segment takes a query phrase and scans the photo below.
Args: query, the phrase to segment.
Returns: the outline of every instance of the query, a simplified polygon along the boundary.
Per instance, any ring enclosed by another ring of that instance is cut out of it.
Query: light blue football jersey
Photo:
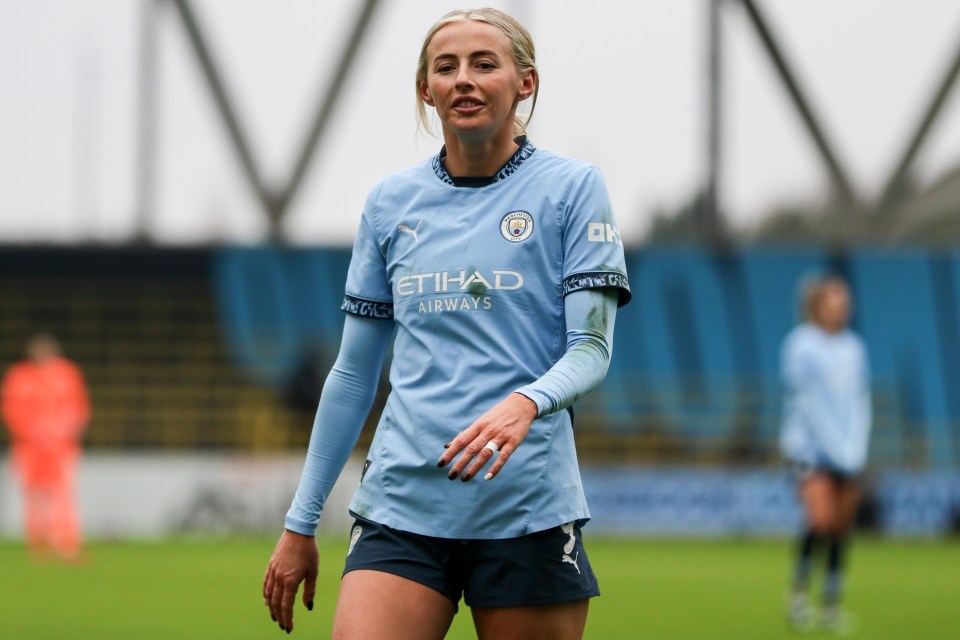
[[[793,461],[849,473],[859,472],[865,465],[872,419],[869,374],[866,350],[860,338],[851,331],[831,334],[812,324],[802,324],[791,331],[785,339],[782,350],[782,372],[785,388],[784,411],[780,445],[784,456]]]
[[[425,535],[450,538],[502,538],[518,536],[589,517],[579,473],[569,411],[560,411],[538,419],[500,474],[494,480],[452,481],[436,466],[444,444],[511,392],[538,379],[565,353],[564,295],[582,288],[618,287],[622,305],[630,298],[622,244],[602,176],[596,167],[542,150],[523,139],[520,149],[489,185],[478,188],[457,187],[444,170],[439,156],[387,178],[374,188],[366,202],[347,280],[344,308],[348,313],[395,320],[396,330],[390,378],[392,388],[368,454],[368,463],[350,507],[355,514],[388,526]]]

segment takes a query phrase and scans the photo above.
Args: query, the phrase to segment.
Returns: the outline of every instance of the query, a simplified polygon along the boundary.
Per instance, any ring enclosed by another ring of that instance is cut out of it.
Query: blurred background
[[[777,455],[780,341],[796,321],[796,283],[809,270],[834,270],[850,280],[855,304],[854,325],[871,353],[876,417],[862,525],[892,535],[940,536],[960,529],[960,90],[960,6],[950,0],[681,0],[654,2],[514,0],[494,3],[527,23],[537,43],[542,87],[530,134],[536,145],[598,164],[606,178],[625,242],[634,301],[618,314],[616,349],[609,377],[577,410],[577,436],[595,531],[647,535],[789,535],[800,525],[793,484]],[[353,238],[366,193],[381,177],[437,153],[441,141],[417,134],[412,79],[423,34],[452,4],[430,0],[82,0],[3,0],[0,4],[0,366],[16,361],[29,334],[49,330],[85,372],[93,408],[78,485],[84,532],[91,539],[159,538],[182,534],[277,532],[296,485],[323,379],[336,354],[343,320],[339,308]],[[0,470],[0,536],[22,536],[20,496],[6,458]],[[346,532],[346,503],[360,473],[352,461],[326,509],[325,530]],[[362,461],[377,415],[373,415],[355,456]]]

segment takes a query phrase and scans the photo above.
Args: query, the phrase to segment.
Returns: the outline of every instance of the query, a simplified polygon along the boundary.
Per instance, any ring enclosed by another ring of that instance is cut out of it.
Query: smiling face
[[[503,139],[512,140],[514,132],[514,118],[518,102],[532,95],[536,84],[536,72],[531,69],[522,73],[517,70],[511,43],[506,34],[490,24],[470,20],[447,24],[434,34],[427,46],[425,78],[419,82],[419,94],[424,103],[435,108],[442,124],[445,136],[454,135],[463,140],[477,141]]]

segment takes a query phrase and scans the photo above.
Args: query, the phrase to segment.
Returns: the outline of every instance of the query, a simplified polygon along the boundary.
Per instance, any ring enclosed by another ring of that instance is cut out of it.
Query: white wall
[[[178,534],[259,533],[279,532],[283,525],[283,517],[295,492],[304,458],[303,453],[281,455],[181,454],[165,455],[121,452],[88,454],[81,462],[78,478],[78,499],[84,536],[90,539],[154,538]],[[363,459],[352,459],[331,494],[320,527],[320,532],[345,535],[351,522],[346,508],[360,475]],[[20,538],[23,534],[22,503],[19,480],[13,475],[8,457],[0,461],[0,536]]]

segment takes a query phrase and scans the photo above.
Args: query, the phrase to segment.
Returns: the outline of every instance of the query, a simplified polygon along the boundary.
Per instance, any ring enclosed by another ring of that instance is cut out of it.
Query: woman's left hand
[[[497,457],[484,478],[490,480],[496,476],[509,459],[512,453],[526,437],[539,410],[533,401],[518,392],[510,395],[483,414],[466,429],[458,434],[446,447],[445,451],[438,461],[438,467],[443,468],[457,457],[447,476],[453,481],[459,477],[464,483],[475,477],[498,451]]]

